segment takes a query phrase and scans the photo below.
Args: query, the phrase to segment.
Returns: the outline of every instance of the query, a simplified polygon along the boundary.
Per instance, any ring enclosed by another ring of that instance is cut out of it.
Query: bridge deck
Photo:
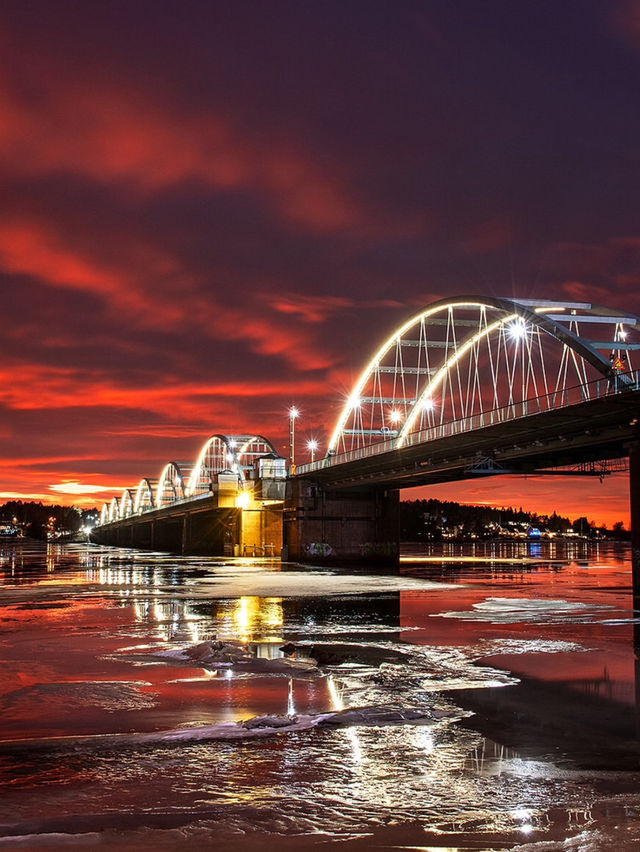
[[[640,416],[640,390],[626,392],[520,418],[420,444],[343,462],[336,458],[332,464],[310,471],[301,471],[298,475],[318,482],[326,488],[352,488],[362,485],[377,484],[392,488],[402,488],[470,478],[480,475],[472,470],[483,457],[493,459],[498,469],[493,472],[528,473],[545,468],[629,455],[628,444],[637,434],[637,423]]]

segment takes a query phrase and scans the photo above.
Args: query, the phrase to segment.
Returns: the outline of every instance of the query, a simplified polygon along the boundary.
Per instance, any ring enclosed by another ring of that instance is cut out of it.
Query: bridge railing
[[[568,388],[564,388],[542,395],[434,426],[408,435],[403,446],[412,446],[417,445],[548,411],[566,408],[587,401],[607,397],[634,390],[640,390],[640,370],[615,374],[611,379],[602,378]],[[384,440],[370,446],[328,456],[315,462],[297,466],[296,475],[303,475],[314,471],[392,451],[397,449],[396,438]]]

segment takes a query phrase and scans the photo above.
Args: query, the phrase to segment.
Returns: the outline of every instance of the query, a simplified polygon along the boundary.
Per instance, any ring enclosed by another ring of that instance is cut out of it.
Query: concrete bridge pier
[[[131,523],[131,546],[136,548],[145,549],[153,549],[155,540],[155,522],[153,520],[143,523]]]
[[[187,553],[234,556],[234,546],[238,540],[238,534],[240,511],[235,508],[223,508],[210,511],[192,511],[184,520],[181,530],[181,549],[177,552]]]
[[[399,558],[399,490],[370,487],[353,490],[326,490],[311,479],[294,478],[288,481],[284,509],[284,558],[295,561],[322,563],[361,563],[365,565],[397,566]]]
[[[155,523],[155,536],[154,549],[162,551],[175,552],[181,553],[182,541],[182,518],[167,518],[161,523]]]
[[[181,554],[183,555],[188,552],[191,539],[191,515],[187,513],[182,519],[181,542]]]

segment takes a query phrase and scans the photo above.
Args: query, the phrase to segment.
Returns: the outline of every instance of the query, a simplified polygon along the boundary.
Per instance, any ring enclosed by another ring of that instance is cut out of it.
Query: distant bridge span
[[[345,401],[329,439],[326,456],[313,463],[290,468],[284,507],[284,539],[289,558],[357,558],[391,560],[397,559],[396,509],[398,488],[505,473],[531,473],[555,466],[630,456],[634,528],[640,528],[640,474],[638,424],[640,413],[640,375],[632,365],[632,353],[640,347],[640,319],[635,314],[584,302],[461,296],[433,303],[396,329],[373,354]],[[262,479],[257,469],[261,458],[278,458],[270,442],[259,436],[241,436],[239,441],[214,434],[192,467],[169,462],[157,480],[146,478],[102,511],[102,540],[124,520],[132,527],[149,512],[177,511],[218,491],[223,477],[234,479],[238,497]]]

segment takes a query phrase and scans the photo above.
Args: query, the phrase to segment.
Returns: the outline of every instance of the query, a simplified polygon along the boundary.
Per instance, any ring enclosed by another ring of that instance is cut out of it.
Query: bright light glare
[[[618,336],[621,341],[625,341],[627,337],[627,331],[625,330],[621,327],[618,332]]]
[[[309,440],[307,443],[307,449],[312,452],[317,450],[318,448],[318,442],[315,440]]]
[[[299,415],[299,410],[294,406],[292,406],[289,410],[289,415],[291,419],[296,419]]]
[[[249,492],[243,491],[237,496],[236,501],[236,508],[246,509],[250,505],[251,499]]]
[[[422,406],[423,410],[428,411],[433,411],[435,407],[435,404],[432,398],[428,397],[423,401]]]
[[[396,424],[402,419],[402,413],[395,409],[390,412],[389,417],[391,423]]]
[[[511,323],[507,327],[507,331],[512,340],[521,340],[527,335],[527,327],[526,322],[521,318],[518,319]]]
[[[351,410],[355,409],[360,408],[361,404],[360,396],[355,395],[351,397],[348,402],[348,405]]]

